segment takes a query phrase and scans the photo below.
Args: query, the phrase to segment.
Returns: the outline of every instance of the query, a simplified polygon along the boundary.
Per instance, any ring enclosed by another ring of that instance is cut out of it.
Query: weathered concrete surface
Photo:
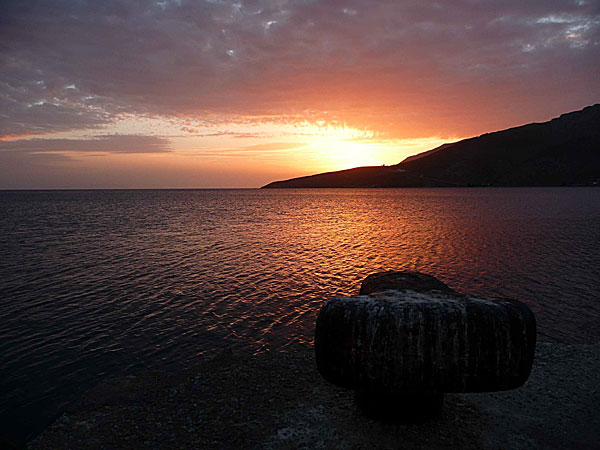
[[[325,379],[341,387],[404,394],[413,394],[435,392],[478,392],[514,389],[522,385],[529,375],[535,351],[535,319],[529,308],[517,301],[505,299],[486,299],[453,293],[402,291],[389,290],[366,296],[341,297],[328,300],[322,308],[317,319],[315,335],[315,350],[317,367]]]
[[[423,423],[441,415],[444,400],[444,394],[440,392],[430,392],[426,393],[420,392],[416,394],[399,394],[387,392],[376,391],[357,389],[355,392],[355,402],[359,409],[368,417],[387,422],[392,421],[408,423]]]
[[[166,373],[108,380],[91,391],[30,445],[31,449],[174,449],[216,448],[283,449],[308,448],[349,449],[533,449],[589,450],[598,448],[600,437],[600,389],[597,382],[600,369],[600,344],[574,345],[539,343],[531,376],[524,386],[516,390],[493,393],[465,394],[448,394],[440,416],[426,423],[409,425],[371,420],[356,409],[352,391],[341,389],[325,381],[316,370],[312,348],[299,348],[290,353],[259,354],[231,353],[203,362],[187,373],[177,374]]]
[[[418,272],[400,271],[387,271],[385,272],[373,273],[368,276],[362,281],[359,295],[366,295],[387,290],[398,290],[409,289],[419,292],[438,291],[451,293],[455,292],[445,284],[433,276]]]

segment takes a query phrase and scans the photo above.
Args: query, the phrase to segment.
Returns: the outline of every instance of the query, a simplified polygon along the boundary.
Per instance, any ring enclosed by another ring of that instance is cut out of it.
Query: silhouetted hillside
[[[473,186],[564,186],[600,184],[600,103],[579,111],[568,113],[545,123],[534,123],[463,140],[455,143],[445,144],[435,149],[408,158],[399,164],[392,166],[362,167],[341,171],[326,173],[270,183],[264,188],[380,187]]]

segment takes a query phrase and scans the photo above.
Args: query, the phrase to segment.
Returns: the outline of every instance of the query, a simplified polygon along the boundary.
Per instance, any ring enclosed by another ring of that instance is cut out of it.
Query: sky
[[[306,0],[194,1],[0,0],[0,189],[75,188],[168,188],[257,187],[275,180],[364,165],[396,164],[406,157],[448,142],[535,121],[540,122],[600,101],[600,0],[463,0],[441,1],[414,0]]]

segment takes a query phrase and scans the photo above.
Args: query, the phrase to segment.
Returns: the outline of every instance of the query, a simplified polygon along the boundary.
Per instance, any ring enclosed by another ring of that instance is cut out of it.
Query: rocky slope
[[[531,124],[483,135],[444,145],[435,149],[408,158],[394,166],[359,167],[352,169],[315,175],[270,183],[263,188],[402,187],[527,186],[585,186],[600,185],[600,103],[577,111],[565,114],[548,122]]]

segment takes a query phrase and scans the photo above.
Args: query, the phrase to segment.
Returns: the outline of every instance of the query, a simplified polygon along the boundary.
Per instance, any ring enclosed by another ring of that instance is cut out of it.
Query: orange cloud
[[[49,133],[45,133],[47,134],[9,134],[1,136],[0,137],[0,141],[10,141],[15,140],[24,139],[46,135]]]

